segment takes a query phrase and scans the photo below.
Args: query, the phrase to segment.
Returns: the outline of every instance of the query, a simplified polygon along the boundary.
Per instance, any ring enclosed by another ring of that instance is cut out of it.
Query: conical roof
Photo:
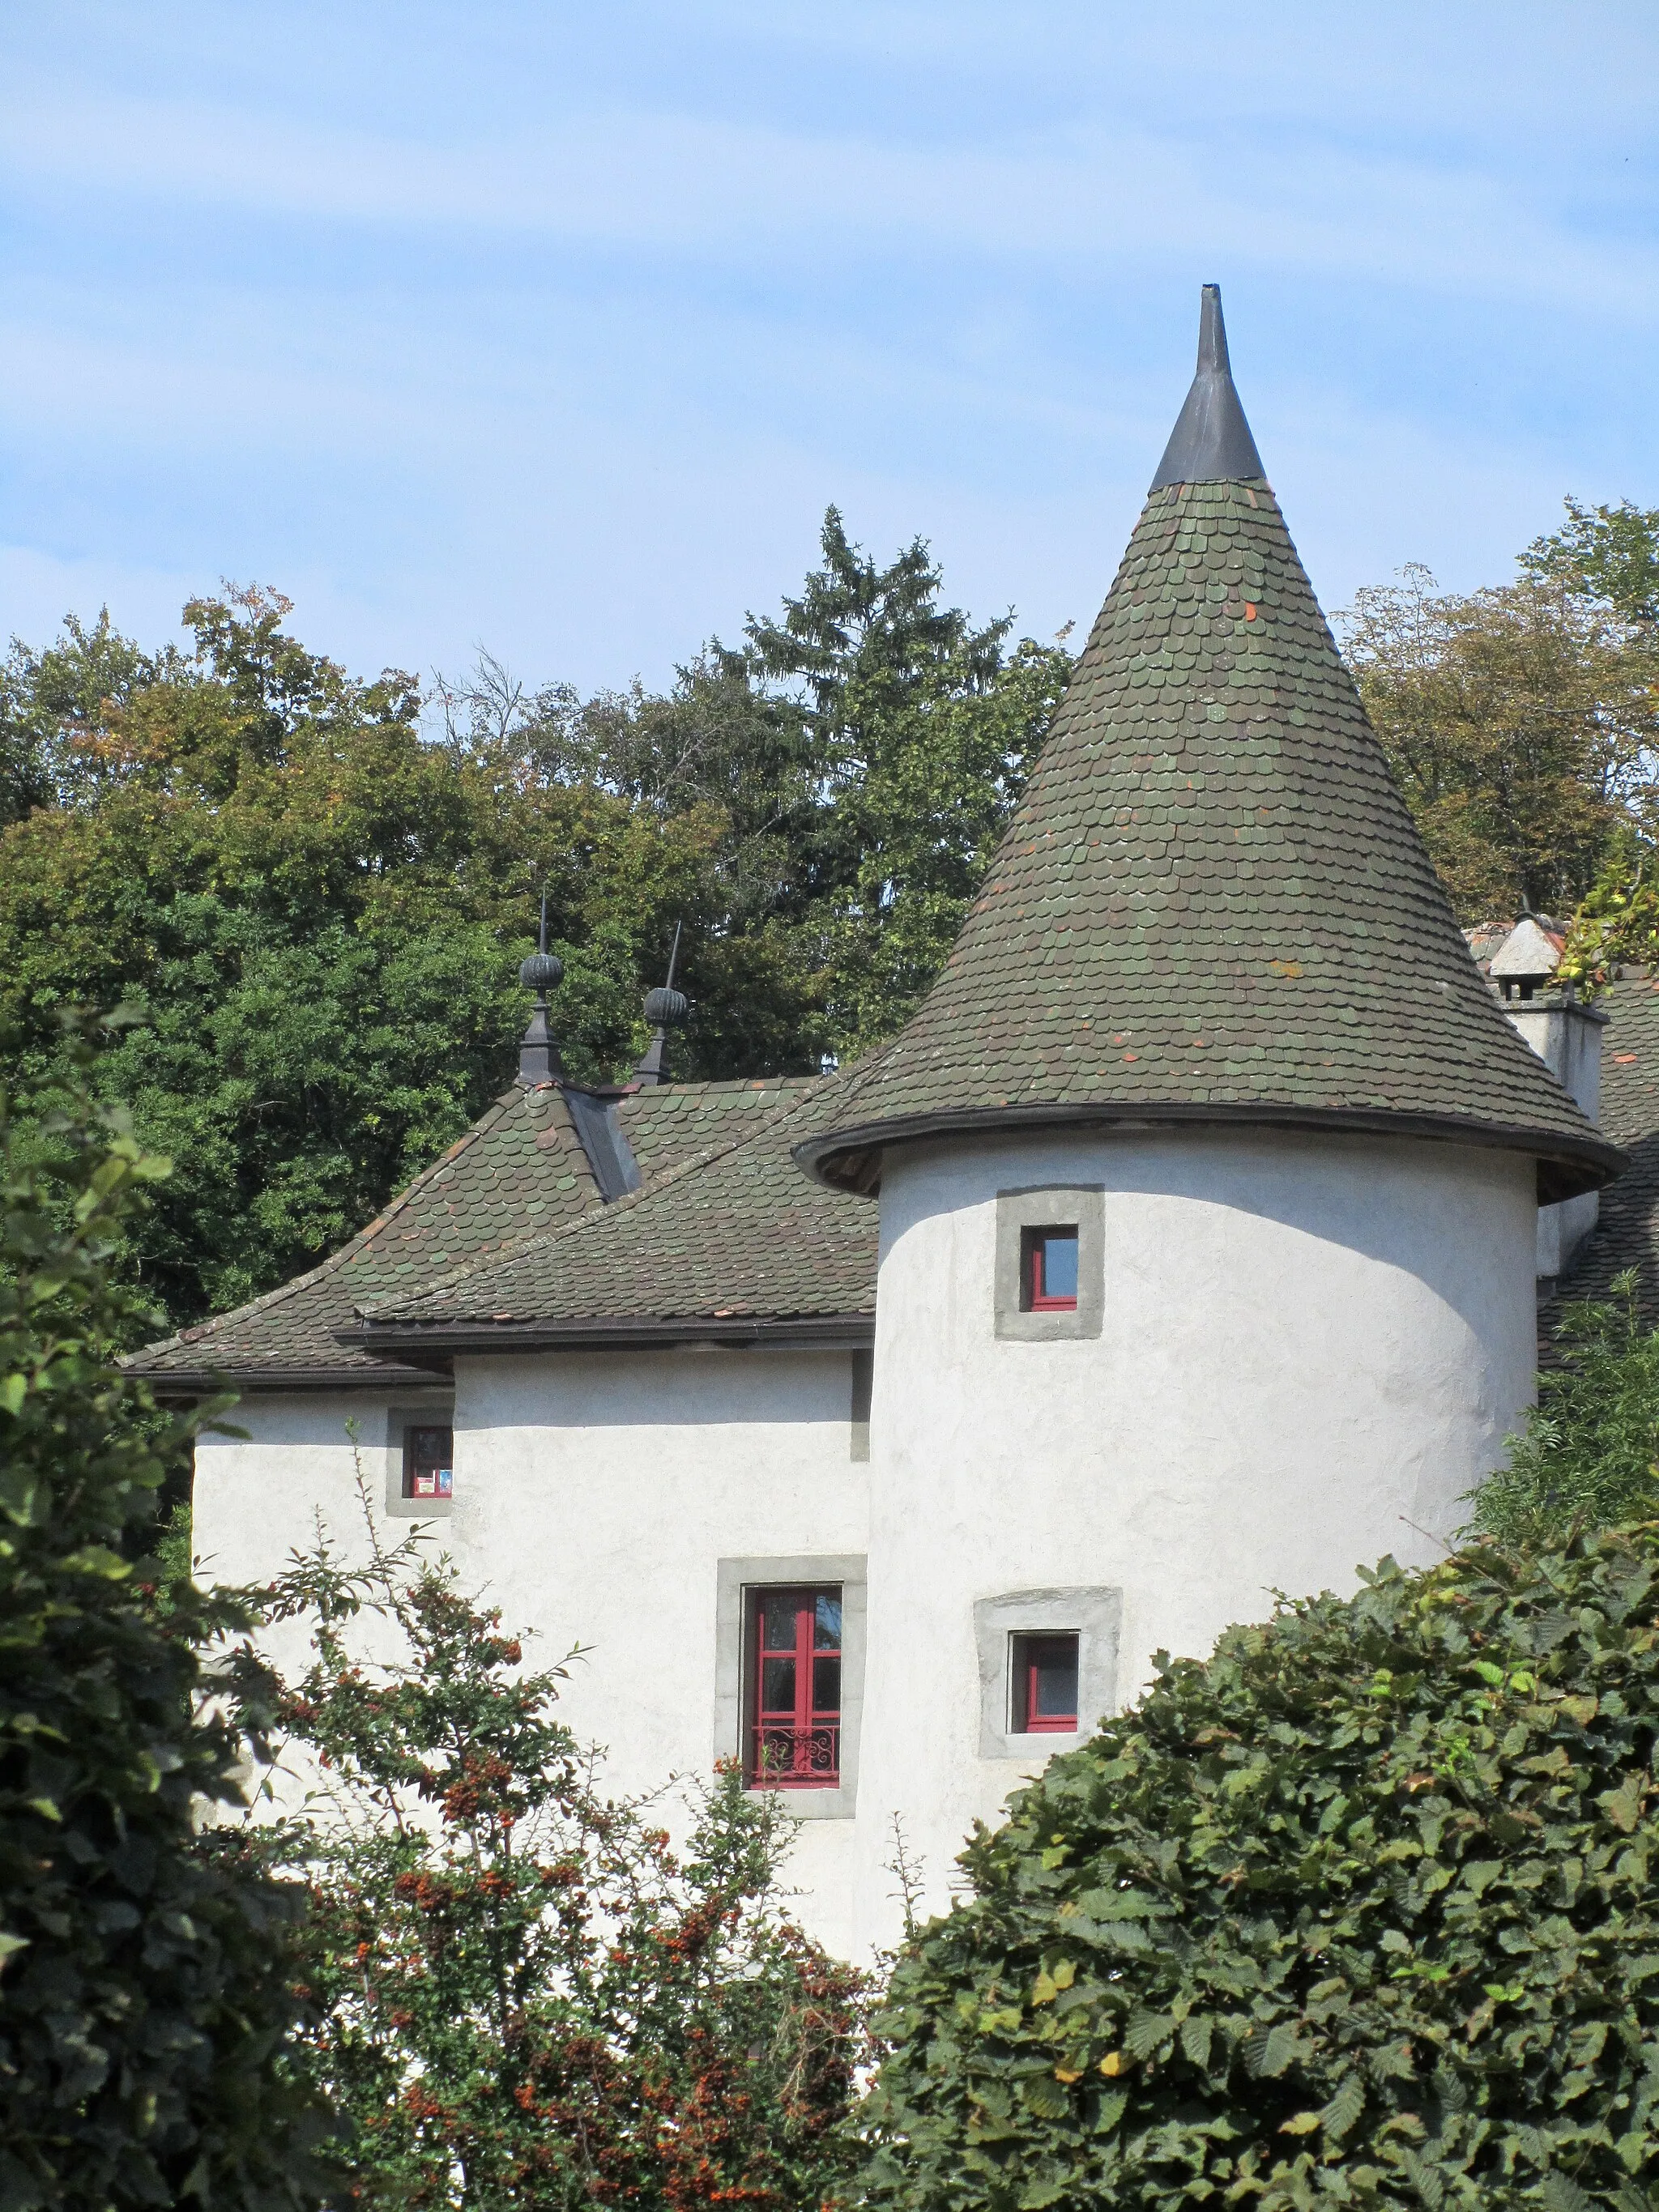
[[[1518,1149],[1539,1159],[1540,1197],[1552,1200],[1605,1182],[1622,1161],[1508,1023],[1479,973],[1322,616],[1261,465],[1229,370],[1218,293],[1206,287],[1199,376],[1026,793],[938,983],[900,1036],[832,1085],[834,1116],[796,1155],[807,1170],[844,1188],[873,1188],[888,1145],[951,1131],[1089,1121],[1225,1122],[1412,1133]]]

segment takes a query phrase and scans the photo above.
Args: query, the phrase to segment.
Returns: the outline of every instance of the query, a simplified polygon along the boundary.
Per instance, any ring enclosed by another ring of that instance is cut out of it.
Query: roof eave
[[[817,1349],[862,1349],[874,1342],[874,1314],[854,1313],[804,1316],[728,1316],[550,1321],[526,1318],[506,1321],[378,1321],[337,1335],[342,1345],[378,1354],[394,1351],[407,1358],[462,1353],[648,1349],[691,1344]]]
[[[802,1170],[826,1187],[872,1196],[879,1188],[882,1154],[890,1147],[944,1137],[1067,1127],[1107,1128],[1127,1132],[1210,1127],[1283,1129],[1338,1135],[1405,1138],[1528,1153],[1537,1162],[1539,1203],[1553,1203],[1604,1186],[1624,1170],[1627,1155],[1608,1141],[1589,1135],[1581,1139],[1454,1116],[1251,1103],[1237,1105],[1170,1102],[1143,1104],[1030,1105],[937,1110],[819,1133],[793,1148],[792,1155]]]
[[[392,1363],[374,1365],[315,1364],[252,1368],[193,1369],[128,1368],[133,1379],[147,1382],[158,1400],[191,1399],[228,1393],[241,1396],[363,1390],[379,1394],[432,1388],[435,1380],[447,1379],[447,1364],[429,1366],[401,1365]]]

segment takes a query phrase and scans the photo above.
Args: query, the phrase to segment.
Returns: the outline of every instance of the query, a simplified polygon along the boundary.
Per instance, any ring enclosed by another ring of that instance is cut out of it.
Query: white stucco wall
[[[609,1745],[613,1786],[630,1792],[708,1769],[715,1751],[717,1573],[720,1559],[868,1556],[868,1629],[856,1818],[805,1821],[792,1864],[803,1921],[836,1952],[858,1956],[896,1935],[891,1820],[898,1812],[940,1904],[964,1835],[1060,1744],[1034,1738],[1031,1759],[988,1756],[975,1604],[1022,1591],[1121,1591],[1120,1702],[1146,1678],[1156,1648],[1201,1655],[1227,1622],[1265,1616],[1273,1589],[1352,1588],[1358,1562],[1431,1558],[1528,1401],[1534,1361],[1533,1164],[1520,1157],[1425,1144],[1200,1132],[954,1144],[890,1155],[884,1180],[878,1340],[868,1465],[852,1457],[848,1355],[699,1349],[459,1359],[454,1392],[456,1501],[439,1537],[513,1628],[533,1630],[532,1665],[586,1644],[562,1706],[579,1735]],[[246,1401],[246,1444],[204,1439],[197,1464],[197,1548],[225,1580],[263,1578],[310,1536],[317,1511],[352,1540],[356,1513],[346,1419],[357,1417],[377,1508],[394,1539],[407,1525],[386,1513],[387,1401],[368,1395]],[[997,1193],[1050,1183],[1101,1191],[1105,1318],[1099,1335],[1032,1342],[995,1333]],[[1049,1626],[1072,1601],[1046,1601]]]
[[[526,1663],[547,1666],[583,1644],[559,1710],[580,1737],[608,1746],[607,1780],[618,1793],[653,1789],[675,1771],[707,1777],[714,1760],[716,1584],[719,1559],[765,1555],[861,1555],[866,1551],[868,1464],[853,1458],[849,1354],[693,1349],[458,1360],[454,1395],[455,1495],[451,1516],[434,1528],[471,1590],[486,1592],[511,1630],[532,1632]],[[346,1419],[357,1419],[382,1534],[394,1542],[409,1526],[385,1511],[387,1401],[363,1395],[247,1399],[234,1416],[251,1442],[202,1439],[196,1464],[196,1550],[222,1581],[264,1579],[310,1539],[317,1511],[352,1546],[360,1523]],[[856,1942],[852,1820],[804,1822],[787,1878],[801,1889],[800,1917],[821,1940],[843,1954]]]
[[[870,1630],[860,1822],[864,1942],[891,1934],[884,1828],[896,1808],[927,1861],[930,1900],[943,1902],[955,1853],[975,1816],[993,1819],[1023,1765],[977,1756],[974,1601],[1054,1584],[1117,1586],[1123,1595],[1120,1698],[1147,1678],[1154,1650],[1202,1655],[1224,1625],[1267,1614],[1273,1587],[1297,1593],[1354,1586],[1354,1566],[1385,1553],[1423,1562],[1468,1513],[1458,1499],[1494,1462],[1528,1398],[1534,1364],[1533,1164],[1517,1156],[1431,1144],[1199,1132],[942,1144],[887,1156],[882,1190],[882,1250],[872,1417]],[[1105,1323],[1098,1337],[1052,1342],[1006,1340],[993,1330],[997,1192],[1048,1183],[1103,1187]]]

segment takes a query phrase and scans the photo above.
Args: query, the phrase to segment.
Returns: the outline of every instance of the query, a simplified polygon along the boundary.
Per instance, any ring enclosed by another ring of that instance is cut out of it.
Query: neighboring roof
[[[1530,915],[1522,916],[1488,962],[1486,971],[1493,981],[1518,980],[1536,981],[1553,976],[1560,962],[1565,941],[1564,933],[1548,929]]]
[[[884,1146],[948,1131],[1085,1121],[1228,1121],[1419,1133],[1510,1147],[1537,1157],[1546,1199],[1597,1185],[1620,1160],[1513,1029],[1481,978],[1365,715],[1266,482],[1173,483],[1151,494],[1014,819],[940,977],[904,1031],[827,1093],[828,1120],[797,1155],[808,1170],[845,1188],[875,1188]]]
[[[524,1237],[603,1209],[593,1176],[560,1088],[514,1086],[374,1222],[319,1267],[264,1297],[135,1354],[128,1364],[155,1379],[186,1389],[222,1376],[243,1388],[430,1380],[423,1372],[389,1368],[360,1346],[342,1347],[336,1332],[355,1326],[357,1307],[416,1291]],[[649,1089],[619,1101],[617,1114],[647,1188],[684,1160],[731,1145],[732,1136],[809,1095],[817,1079],[785,1078],[765,1082],[698,1084]]]
[[[1613,1278],[1632,1267],[1638,1273],[1638,1306],[1649,1327],[1659,1326],[1659,981],[1643,975],[1616,981],[1595,1003],[1611,1017],[1602,1036],[1600,1101],[1601,1127],[1628,1155],[1629,1165],[1616,1183],[1601,1193],[1598,1221],[1540,1315],[1543,1334],[1553,1328],[1563,1301],[1606,1297]]]
[[[627,1198],[550,1232],[520,1240],[507,1253],[463,1271],[421,1295],[378,1303],[366,1316],[362,1340],[381,1352],[449,1351],[691,1338],[818,1342],[867,1340],[874,1318],[878,1220],[876,1206],[827,1191],[799,1176],[790,1147],[810,1124],[817,1101],[807,1097],[719,1148],[683,1162]]]

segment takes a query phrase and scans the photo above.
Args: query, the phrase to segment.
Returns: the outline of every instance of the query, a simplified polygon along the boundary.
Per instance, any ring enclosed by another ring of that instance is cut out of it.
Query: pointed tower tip
[[[1193,384],[1149,489],[1153,492],[1173,483],[1249,480],[1264,477],[1265,472],[1232,379],[1218,284],[1207,283],[1202,289],[1197,368]]]

